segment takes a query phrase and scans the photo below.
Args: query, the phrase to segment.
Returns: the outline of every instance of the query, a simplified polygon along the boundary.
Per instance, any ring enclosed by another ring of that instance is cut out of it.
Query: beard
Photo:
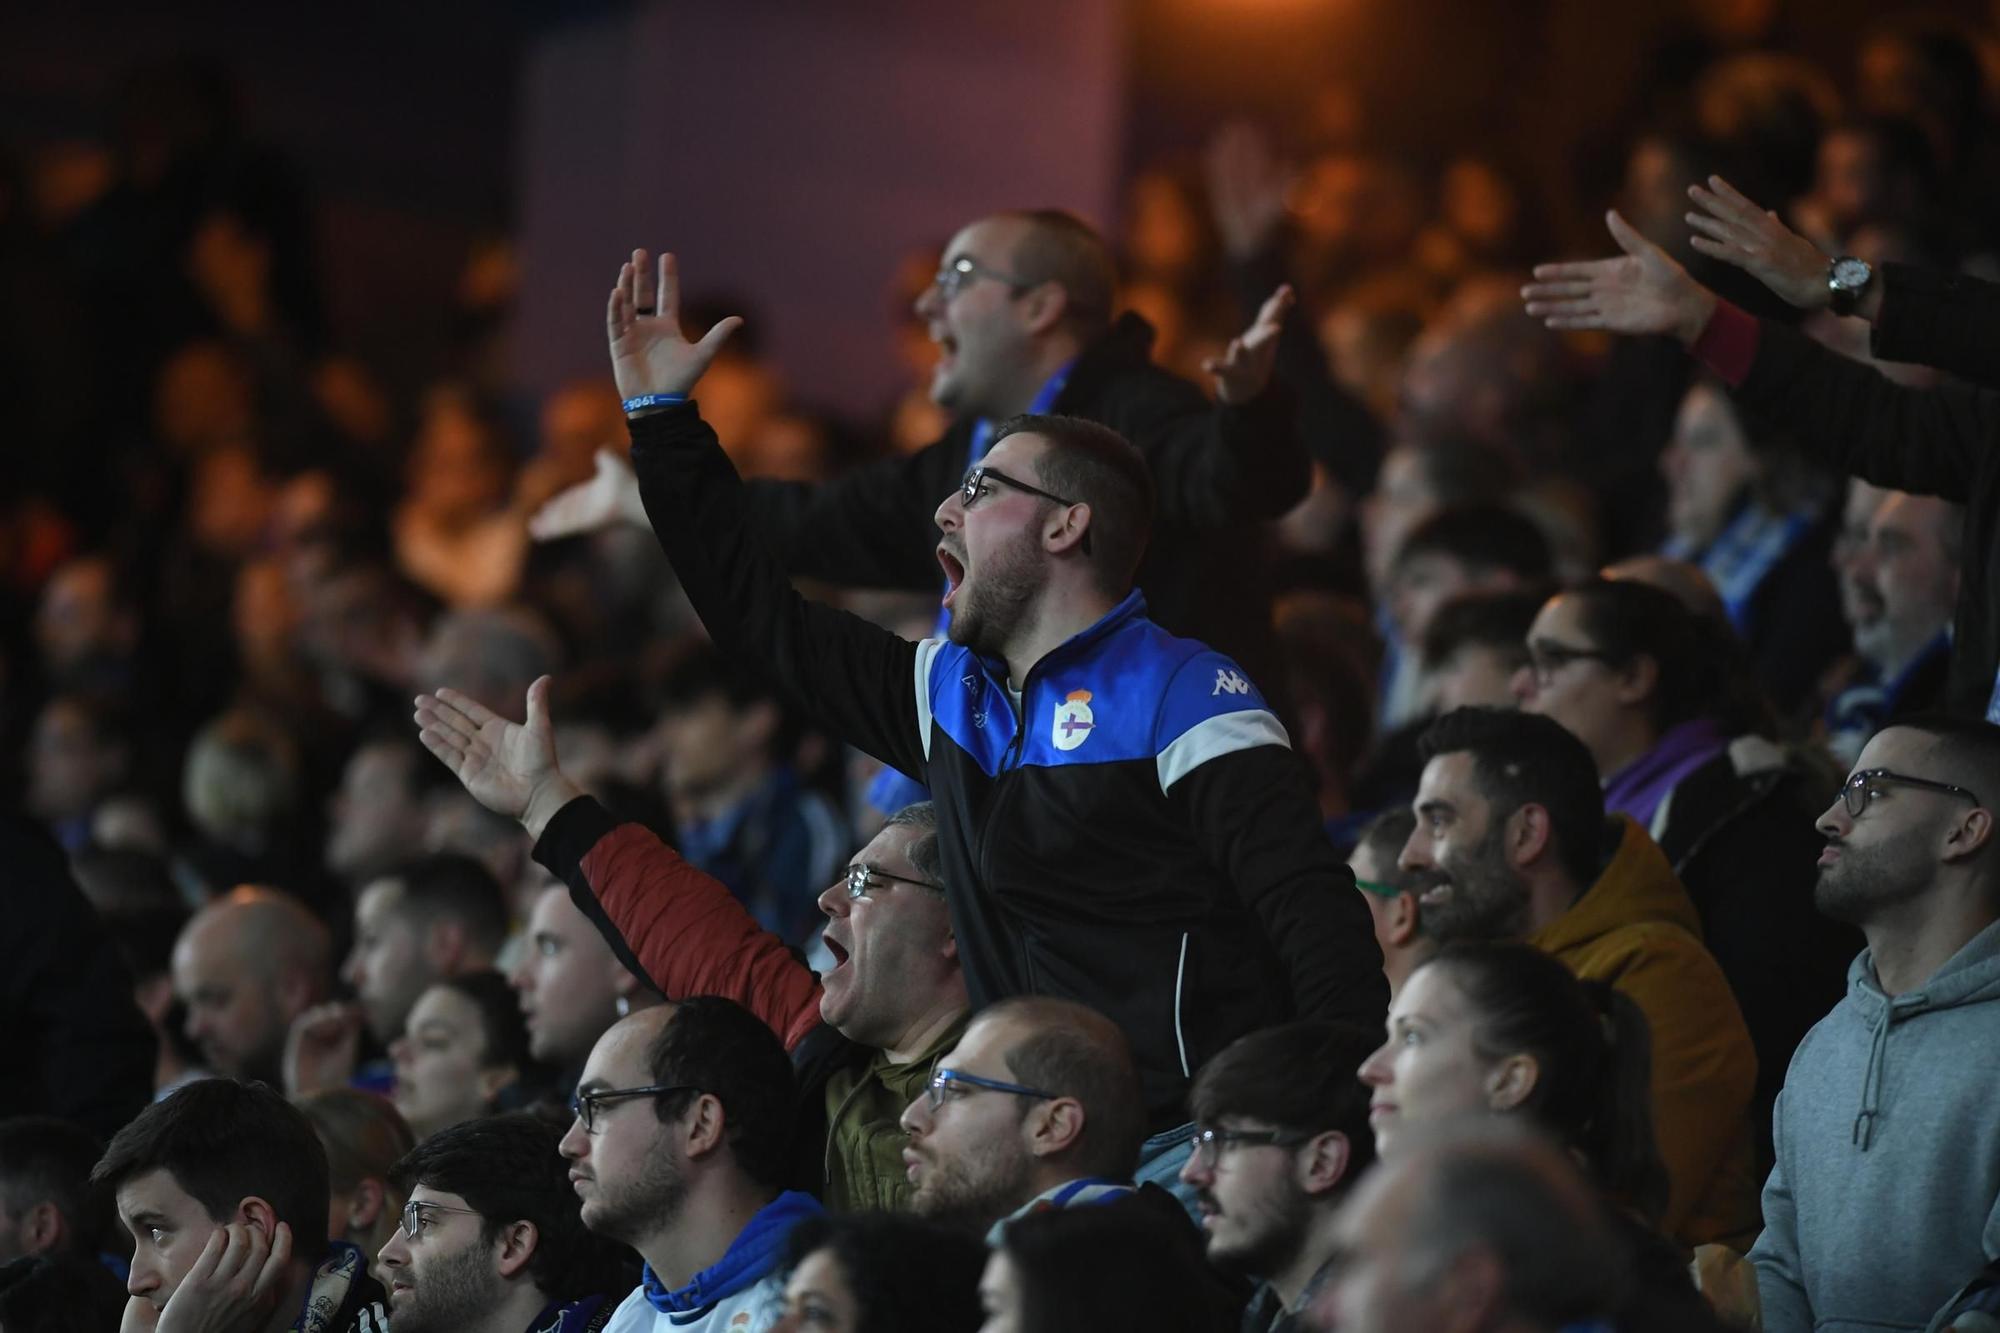
[[[1528,895],[1524,883],[1506,862],[1501,846],[1505,827],[1495,827],[1469,854],[1442,862],[1434,869],[1422,872],[1418,886],[1420,933],[1440,944],[1456,940],[1504,940],[1525,937],[1530,924]],[[1422,902],[1422,895],[1436,885],[1448,885],[1451,892],[1440,902]]]
[[[1210,1233],[1207,1244],[1207,1258],[1220,1268],[1262,1280],[1283,1272],[1297,1257],[1310,1228],[1311,1205],[1304,1196],[1286,1189],[1256,1201],[1253,1217],[1247,1219],[1233,1214],[1222,1215],[1225,1226],[1221,1234]],[[1204,1200],[1212,1206],[1217,1202],[1210,1196]]]
[[[1017,536],[990,554],[974,585],[955,599],[948,633],[951,640],[984,656],[1001,656],[1026,619],[1029,607],[1047,584],[1047,575],[1033,529],[1023,529]]]
[[[642,1239],[670,1223],[684,1207],[689,1189],[681,1161],[664,1148],[647,1156],[643,1167],[636,1175],[611,1183],[597,1177],[597,1194],[582,1203],[582,1220],[589,1231],[623,1244],[636,1246]]]
[[[405,1297],[393,1307],[392,1320],[397,1333],[449,1333],[477,1323],[498,1303],[497,1278],[493,1272],[487,1246],[476,1239],[453,1254],[430,1265],[430,1270],[417,1276]]]
[[[1922,891],[1929,878],[1926,867],[1914,853],[1919,844],[1914,837],[1903,845],[1911,850],[1899,855],[1895,845],[1858,848],[1836,841],[1841,854],[1837,861],[1819,870],[1813,893],[1815,909],[1830,919],[1857,926],[1865,925],[1880,908],[1909,899]]]
[[[1029,1158],[1011,1138],[1005,1142],[984,1141],[966,1155],[953,1160],[935,1159],[909,1206],[914,1213],[940,1226],[981,1234],[1032,1198]]]

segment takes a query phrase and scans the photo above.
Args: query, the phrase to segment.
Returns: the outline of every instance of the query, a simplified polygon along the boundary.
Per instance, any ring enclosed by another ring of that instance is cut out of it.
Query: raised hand
[[[296,1098],[348,1083],[358,1063],[360,1034],[364,1022],[360,1009],[355,1005],[337,1002],[315,1006],[298,1015],[288,1031],[281,1067],[286,1094]]]
[[[624,522],[645,527],[647,520],[635,475],[626,460],[613,450],[598,449],[595,459],[595,471],[591,480],[566,488],[549,499],[528,519],[529,534],[538,541],[549,541],[576,534],[596,532]]]
[[[289,1225],[280,1221],[268,1241],[261,1228],[241,1222],[217,1228],[160,1313],[155,1333],[255,1333],[265,1327],[285,1291],[285,1270],[291,1257],[292,1237]]]
[[[1272,152],[1267,137],[1247,122],[1232,122],[1218,131],[1209,144],[1204,165],[1212,213],[1227,254],[1238,260],[1254,256],[1269,244],[1284,216],[1291,174]]]
[[[679,285],[676,260],[671,254],[660,254],[656,270],[646,250],[637,249],[623,266],[607,304],[607,329],[614,376],[622,399],[649,394],[687,394],[714,358],[724,341],[743,323],[739,316],[726,317],[693,343],[686,339],[679,321]]]
[[[1716,297],[1692,279],[1677,261],[1637,232],[1615,210],[1607,213],[1607,227],[1624,254],[1618,258],[1537,265],[1533,271],[1535,281],[1522,288],[1528,315],[1543,318],[1548,327],[1559,330],[1599,330],[1628,334],[1672,334],[1691,345],[1700,335],[1714,309]]]
[[[1271,378],[1283,319],[1294,303],[1295,297],[1289,283],[1280,286],[1263,304],[1250,327],[1230,342],[1221,355],[1205,358],[1201,368],[1214,378],[1218,400],[1226,404],[1245,404],[1263,392]]]
[[[547,711],[548,676],[537,679],[527,690],[525,724],[518,724],[502,717],[462,693],[447,688],[417,698],[415,715],[421,742],[448,767],[475,799],[492,811],[521,821],[531,836],[538,838],[550,817],[581,792],[557,767],[552,722]]]
[[[1762,209],[1719,176],[1709,176],[1707,189],[1698,183],[1689,187],[1689,195],[1702,211],[1690,211],[1685,217],[1696,233],[1690,240],[1696,250],[1744,270],[1789,304],[1806,310],[1828,306],[1831,295],[1828,279],[1830,260],[1817,246],[1785,225],[1775,212]]]

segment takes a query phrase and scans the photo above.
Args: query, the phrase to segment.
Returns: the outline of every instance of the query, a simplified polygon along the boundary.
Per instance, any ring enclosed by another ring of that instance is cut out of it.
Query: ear
[[[1531,865],[1550,852],[1552,839],[1552,826],[1548,810],[1537,804],[1530,803],[1520,807],[1509,818],[1505,834],[1505,845],[1510,864],[1519,869]]]
[[[1639,704],[1656,692],[1659,682],[1659,663],[1651,655],[1641,653],[1618,671],[1615,694],[1620,703],[1631,705]]]
[[[19,1231],[22,1253],[28,1255],[50,1254],[63,1248],[68,1230],[63,1214],[53,1201],[44,1200],[33,1205],[20,1216]]]
[[[685,1151],[688,1158],[692,1160],[718,1150],[726,1141],[726,1113],[719,1099],[711,1094],[703,1093],[697,1097],[692,1107],[694,1114],[686,1131]]]
[[[1046,281],[1021,294],[1018,299],[1018,307],[1027,330],[1032,334],[1044,334],[1055,328],[1068,313],[1067,291],[1056,281]]]
[[[1416,894],[1402,891],[1387,901],[1387,934],[1389,943],[1398,947],[1406,946],[1416,938],[1419,927],[1420,911]]]
[[[356,1185],[350,1197],[345,1229],[354,1234],[365,1234],[374,1227],[389,1202],[384,1181],[364,1176]]]
[[[1299,1171],[1299,1185],[1309,1195],[1325,1195],[1337,1187],[1346,1176],[1351,1158],[1351,1145],[1346,1135],[1338,1131],[1326,1131],[1314,1136],[1303,1148]]]
[[[956,962],[959,957],[959,953],[954,932],[947,930],[941,948],[941,956],[948,960]]]
[[[1993,840],[1995,824],[1994,812],[1984,807],[1976,807],[1952,825],[1947,834],[1944,849],[1944,857],[1948,862],[1961,861],[1975,854]]]
[[[460,962],[464,959],[467,944],[466,933],[461,922],[448,919],[432,921],[426,931],[423,948],[426,959],[438,975],[451,975],[458,970]]]
[[[260,1230],[268,1241],[274,1238],[279,1220],[272,1205],[267,1201],[257,1196],[247,1196],[239,1202],[234,1220]]]
[[[1060,512],[1060,521],[1044,538],[1045,548],[1052,553],[1059,553],[1080,545],[1088,529],[1092,516],[1092,509],[1088,503],[1079,502],[1069,506]]]
[[[1038,1157],[1050,1157],[1068,1150],[1078,1142],[1085,1128],[1086,1114],[1082,1104],[1074,1098],[1060,1097],[1040,1104],[1040,1113],[1033,1118],[1029,1147],[1032,1154]]]
[[[504,1279],[512,1278],[523,1271],[533,1258],[539,1242],[538,1230],[532,1222],[523,1219],[515,1221],[502,1230],[497,1258],[499,1275]]]
[[[1523,1104],[1532,1093],[1539,1079],[1538,1063],[1534,1056],[1523,1052],[1504,1057],[1489,1074],[1486,1080],[1486,1090],[1489,1104],[1495,1111],[1509,1111]]]

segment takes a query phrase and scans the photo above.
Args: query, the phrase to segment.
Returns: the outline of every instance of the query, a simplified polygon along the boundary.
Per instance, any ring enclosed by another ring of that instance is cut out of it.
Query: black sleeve
[[[1886,263],[1879,279],[1883,284],[1883,300],[1871,333],[1871,352],[1877,359],[1934,366],[1974,383],[2000,388],[2000,286],[1968,275]]]
[[[632,459],[648,518],[691,603],[720,651],[727,657],[770,680],[830,732],[904,773],[923,772],[926,738],[919,729],[918,646],[850,614],[810,602],[795,592],[778,560],[748,520],[742,482],[692,401],[631,421]]]
[[[1791,329],[1760,320],[1757,351],[1750,371],[1734,396],[1755,413],[1786,424],[1793,439],[1828,466],[1886,488],[1936,496],[1961,504],[1968,501],[1980,454],[1991,447],[2000,431],[2000,394],[1954,386],[1921,391],[1897,385],[1872,368],[1839,355]]]
[[[789,573],[850,587],[941,591],[942,576],[934,555],[938,534],[932,515],[962,477],[969,451],[969,432],[961,427],[916,453],[874,460],[823,483],[758,480],[744,483],[747,513]]]
[[[1156,525],[1219,528],[1280,517],[1307,495],[1311,464],[1299,439],[1291,392],[1277,380],[1254,400],[1240,405],[1212,404],[1195,386],[1155,368],[1146,374],[1126,377],[1104,389],[1099,419],[1125,436],[1145,455],[1156,486]]]
[[[147,1105],[151,1097],[156,1050],[153,1034],[133,999],[133,981],[73,878],[60,849],[41,829],[22,817],[0,817],[0,899],[6,914],[4,946],[0,946],[0,1019],[12,1035],[13,1051],[0,1086],[0,1116],[38,1112],[73,1121],[106,1141]]]
[[[1326,836],[1303,763],[1293,751],[1276,745],[1262,745],[1225,754],[1204,762],[1174,784],[1170,794],[1183,811],[1209,862],[1222,868],[1244,902],[1256,913],[1286,970],[1289,990],[1299,1018],[1354,1022],[1373,1030],[1383,1022],[1388,1003],[1387,983],[1370,915],[1349,871]]]

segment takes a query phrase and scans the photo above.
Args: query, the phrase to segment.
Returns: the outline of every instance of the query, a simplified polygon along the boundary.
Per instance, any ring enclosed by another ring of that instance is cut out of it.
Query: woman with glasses
[[[1596,579],[1555,595],[1542,607],[1527,636],[1529,664],[1516,674],[1513,688],[1524,710],[1549,715],[1585,743],[1604,783],[1606,811],[1640,823],[1660,846],[1698,910],[1706,942],[1732,987],[1756,1048],[1759,1068],[1755,1110],[1761,1170],[1770,1166],[1770,1113],[1793,1049],[1842,994],[1847,966],[1860,947],[1858,935],[1815,912],[1812,897],[1820,839],[1813,826],[1835,780],[1812,761],[1775,743],[1776,727],[1733,635],[1719,622],[1696,615],[1670,594],[1642,581]]]
[[[479,971],[442,981],[425,990],[411,1010],[404,1035],[390,1044],[396,1079],[393,1100],[419,1141],[445,1127],[528,1103],[540,1086],[540,1069],[529,1056],[526,1029],[513,991],[496,971]]]
[[[1386,1041],[1360,1066],[1359,1077],[1373,1089],[1369,1116],[1379,1157],[1394,1162],[1408,1147],[1415,1127],[1473,1114],[1521,1116],[1573,1154],[1628,1232],[1642,1288],[1643,1321],[1619,1328],[1713,1328],[1713,1318],[1688,1276],[1684,1256],[1657,1233],[1668,1199],[1668,1177],[1656,1142],[1652,1111],[1650,1032],[1637,1004],[1606,983],[1580,981],[1555,959],[1528,944],[1460,941],[1448,944],[1414,970],[1390,1007]]]
[[[897,1213],[858,1213],[809,1219],[795,1227],[788,1237],[784,1313],[770,1333],[974,1333],[982,1319],[977,1286],[987,1252],[975,1237]]]

